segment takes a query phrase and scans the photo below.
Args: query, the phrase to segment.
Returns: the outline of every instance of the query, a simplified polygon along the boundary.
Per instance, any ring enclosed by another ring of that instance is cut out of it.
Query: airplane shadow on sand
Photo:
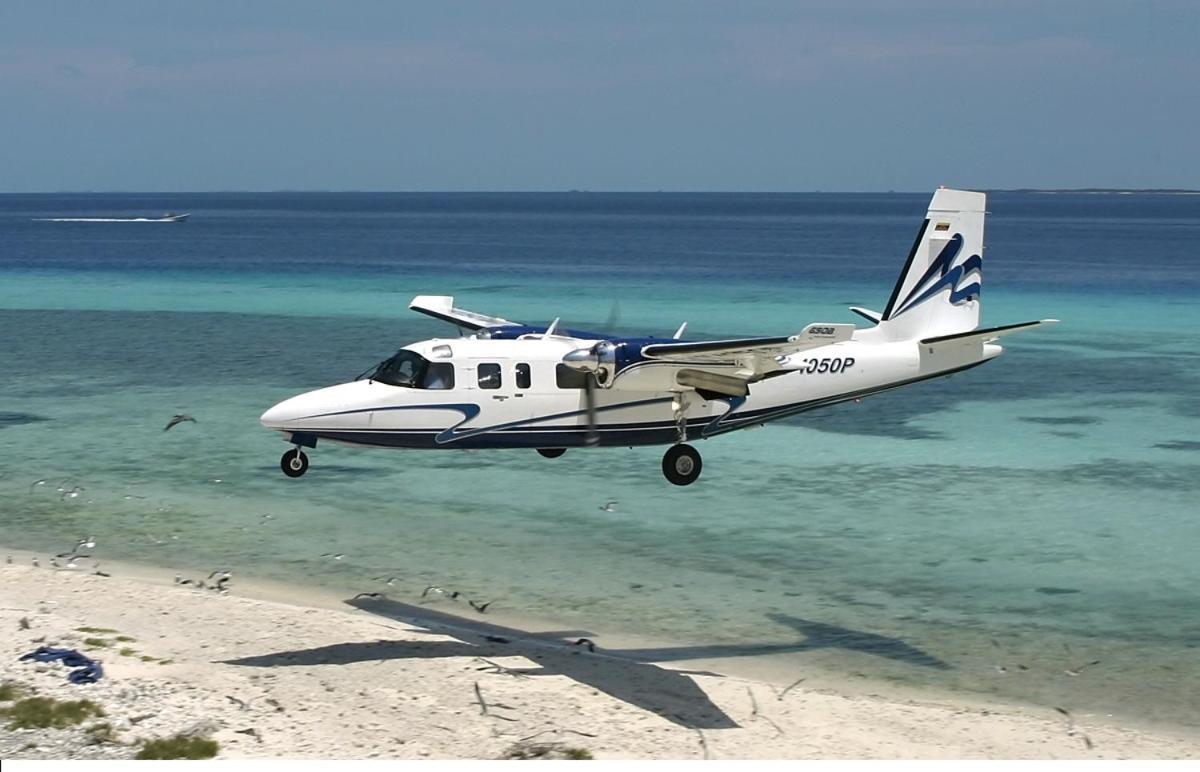
[[[681,726],[696,729],[737,728],[738,724],[714,703],[689,675],[721,676],[713,672],[660,667],[655,663],[788,653],[827,648],[839,648],[876,655],[923,667],[949,669],[946,663],[898,639],[830,625],[781,614],[767,614],[770,620],[803,634],[802,640],[784,643],[722,644],[636,649],[585,648],[572,642],[593,634],[582,630],[532,632],[454,615],[426,607],[377,598],[357,598],[345,602],[361,610],[418,627],[456,640],[382,640],[340,643],[314,648],[285,651],[226,660],[225,664],[256,667],[332,665],[384,660],[462,657],[486,658],[520,656],[538,664],[506,669],[509,674],[523,676],[561,675],[592,687],[626,703],[657,714]]]

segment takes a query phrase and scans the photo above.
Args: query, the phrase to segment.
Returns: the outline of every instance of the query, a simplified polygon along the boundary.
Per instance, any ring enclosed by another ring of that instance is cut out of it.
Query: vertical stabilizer
[[[978,192],[940,188],[934,194],[924,221],[885,309],[879,327],[892,340],[919,339],[965,332],[975,329],[980,320],[981,269],[986,195]]]

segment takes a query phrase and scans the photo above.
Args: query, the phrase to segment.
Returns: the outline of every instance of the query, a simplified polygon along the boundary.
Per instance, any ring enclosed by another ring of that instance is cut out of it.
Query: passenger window
[[[427,367],[423,382],[422,388],[434,390],[449,390],[454,388],[454,367],[452,363],[446,362],[431,362]]]
[[[479,364],[477,370],[479,388],[484,389],[498,389],[501,385],[501,365],[492,363]]]
[[[517,388],[522,389],[527,389],[531,387],[531,374],[530,365],[526,363],[518,363],[515,368],[516,382]]]
[[[586,381],[588,374],[574,369],[564,364],[558,364],[556,367],[556,379],[558,387],[562,389],[582,389],[586,388]]]

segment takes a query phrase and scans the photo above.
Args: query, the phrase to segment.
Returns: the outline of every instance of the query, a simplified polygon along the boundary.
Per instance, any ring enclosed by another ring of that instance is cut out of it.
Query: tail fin
[[[986,195],[978,192],[940,188],[934,193],[924,222],[883,313],[879,326],[891,340],[919,339],[957,334],[974,330],[980,322],[981,267]]]

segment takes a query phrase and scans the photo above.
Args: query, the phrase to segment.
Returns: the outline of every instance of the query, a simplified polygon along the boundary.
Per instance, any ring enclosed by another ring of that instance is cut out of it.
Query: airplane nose
[[[281,413],[279,409],[280,405],[275,405],[263,413],[260,417],[260,421],[263,426],[267,428],[273,428],[280,423]]]
[[[264,427],[271,429],[276,429],[281,428],[286,422],[295,418],[295,411],[287,404],[293,400],[286,400],[273,406],[261,415],[260,421]]]

